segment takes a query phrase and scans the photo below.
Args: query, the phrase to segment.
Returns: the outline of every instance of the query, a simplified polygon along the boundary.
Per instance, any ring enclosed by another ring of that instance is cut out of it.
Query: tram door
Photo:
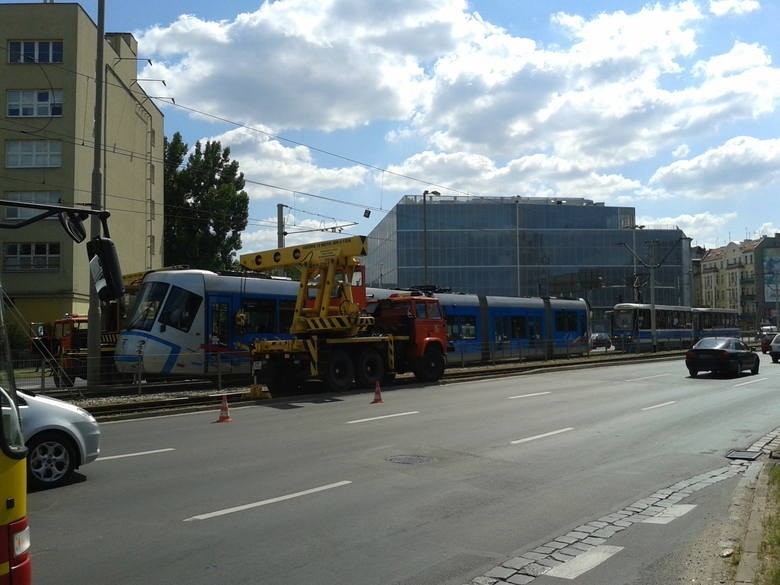
[[[232,306],[233,298],[225,296],[209,296],[205,349],[205,372],[209,374],[229,374],[239,371],[236,363],[238,356],[233,347],[234,331],[234,324],[231,316],[237,311]]]

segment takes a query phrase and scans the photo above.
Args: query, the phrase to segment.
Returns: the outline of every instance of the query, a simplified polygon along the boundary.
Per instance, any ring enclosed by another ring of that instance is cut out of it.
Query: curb
[[[765,515],[768,493],[769,471],[772,467],[762,462],[754,462],[749,467],[738,486],[736,495],[730,511],[730,517],[734,519],[734,512],[739,513],[739,508],[746,506],[750,507],[749,515],[741,530],[741,556],[734,581],[735,585],[752,585],[760,566],[758,554],[763,537],[763,523]]]

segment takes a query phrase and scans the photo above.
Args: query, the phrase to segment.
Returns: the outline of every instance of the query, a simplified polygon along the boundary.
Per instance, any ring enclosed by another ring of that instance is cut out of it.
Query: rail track
[[[227,395],[231,405],[254,403],[259,399],[250,394],[250,384],[223,384],[220,388],[215,380],[178,380],[129,386],[113,386],[87,391],[74,388],[45,392],[78,405],[88,410],[99,420],[106,420],[176,413],[210,409],[218,409],[223,395]],[[470,380],[539,373],[544,371],[606,366],[639,361],[681,359],[681,351],[651,354],[622,354],[614,352],[601,352],[584,357],[544,361],[510,362],[460,368],[448,368],[439,384],[459,382]],[[272,401],[299,401],[329,394],[321,383],[310,382],[303,391],[274,394]],[[392,387],[403,387],[418,383],[410,373],[397,377]],[[375,389],[357,388],[345,392],[349,394],[365,393]]]

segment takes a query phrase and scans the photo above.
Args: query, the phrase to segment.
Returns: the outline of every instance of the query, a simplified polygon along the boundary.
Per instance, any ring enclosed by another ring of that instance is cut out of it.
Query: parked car
[[[725,337],[706,337],[701,339],[690,349],[685,353],[685,363],[691,377],[695,377],[700,371],[709,371],[716,373],[738,375],[744,370],[750,370],[751,374],[758,374],[760,358],[754,349],[737,338]]]
[[[772,339],[770,344],[769,353],[773,363],[777,363],[780,359],[780,334],[776,334]]]
[[[591,335],[591,344],[590,342],[591,349],[602,347],[608,349],[612,346],[609,334],[604,332],[598,332]]]
[[[772,339],[778,334],[777,326],[762,326],[757,333],[757,337],[761,347],[761,351],[765,354],[769,352],[769,348],[771,344]]]
[[[19,399],[22,430],[28,450],[27,462],[28,476],[28,486],[35,489],[48,488],[59,486],[67,482],[77,468],[94,460],[99,456],[100,436],[99,425],[93,416],[83,409],[64,401],[31,392],[18,390],[17,394]]]

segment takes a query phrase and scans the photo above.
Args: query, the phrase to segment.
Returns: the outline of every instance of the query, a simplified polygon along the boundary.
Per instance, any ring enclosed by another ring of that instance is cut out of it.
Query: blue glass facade
[[[372,286],[408,288],[426,283],[458,292],[512,296],[558,296],[587,298],[595,308],[605,310],[619,302],[641,301],[650,303],[650,266],[655,266],[655,304],[691,305],[691,278],[690,241],[680,229],[636,229],[634,208],[610,207],[583,199],[560,200],[540,198],[453,198],[421,196],[404,196],[369,235],[369,253],[367,259],[367,282]]]

